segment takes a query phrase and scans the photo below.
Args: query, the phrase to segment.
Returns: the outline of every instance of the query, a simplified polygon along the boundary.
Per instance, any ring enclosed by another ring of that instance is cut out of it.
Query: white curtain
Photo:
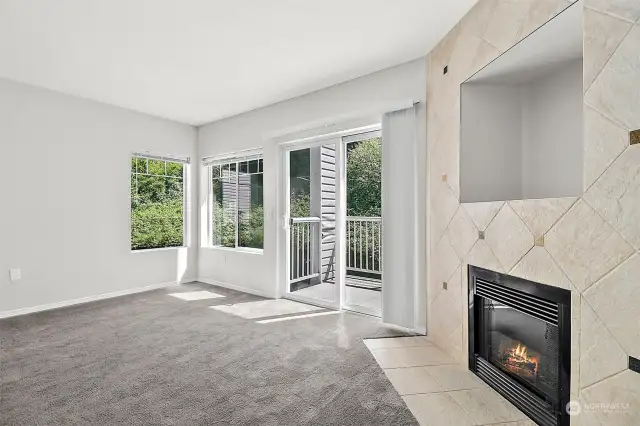
[[[382,179],[383,245],[383,262],[382,319],[384,323],[396,325],[414,330],[416,325],[415,310],[417,270],[418,237],[417,206],[417,164],[415,107],[407,109],[391,112],[384,115],[382,127],[382,150],[383,154]]]

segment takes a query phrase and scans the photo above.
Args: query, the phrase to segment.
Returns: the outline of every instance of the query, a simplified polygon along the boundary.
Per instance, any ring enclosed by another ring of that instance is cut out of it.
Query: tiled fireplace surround
[[[429,310],[428,330],[430,338],[463,365],[467,363],[467,265],[469,264],[572,290],[572,399],[582,403],[582,414],[572,418],[572,425],[640,425],[640,374],[628,369],[628,356],[640,358],[640,148],[635,130],[640,129],[640,0],[584,0],[584,195],[580,198],[552,199],[459,204],[459,133],[460,83],[571,4],[568,0],[480,0],[477,4],[429,55],[428,108],[428,137],[430,168],[430,274],[428,286]]]

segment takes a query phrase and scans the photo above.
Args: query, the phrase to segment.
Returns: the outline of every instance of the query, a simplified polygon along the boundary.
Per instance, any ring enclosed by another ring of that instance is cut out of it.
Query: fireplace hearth
[[[470,265],[469,270],[469,368],[477,375],[537,423],[546,426],[569,426],[569,417],[565,408],[569,401],[570,368],[571,298],[570,291],[510,276]]]

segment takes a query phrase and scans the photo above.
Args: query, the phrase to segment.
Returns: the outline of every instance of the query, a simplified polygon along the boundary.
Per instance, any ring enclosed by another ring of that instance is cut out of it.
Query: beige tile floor
[[[425,337],[404,337],[398,338],[366,339],[364,342],[421,426],[465,426],[488,425],[521,426],[536,426],[531,420],[462,365],[458,364],[455,360]]]

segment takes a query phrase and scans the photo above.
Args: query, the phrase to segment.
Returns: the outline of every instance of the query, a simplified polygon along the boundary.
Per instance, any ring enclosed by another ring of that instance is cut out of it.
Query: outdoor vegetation
[[[347,216],[381,217],[382,184],[381,179],[382,161],[381,138],[375,138],[349,144],[347,148]]]
[[[183,197],[184,193],[183,184],[183,164],[180,163],[133,157],[131,163],[131,250],[183,246]]]

